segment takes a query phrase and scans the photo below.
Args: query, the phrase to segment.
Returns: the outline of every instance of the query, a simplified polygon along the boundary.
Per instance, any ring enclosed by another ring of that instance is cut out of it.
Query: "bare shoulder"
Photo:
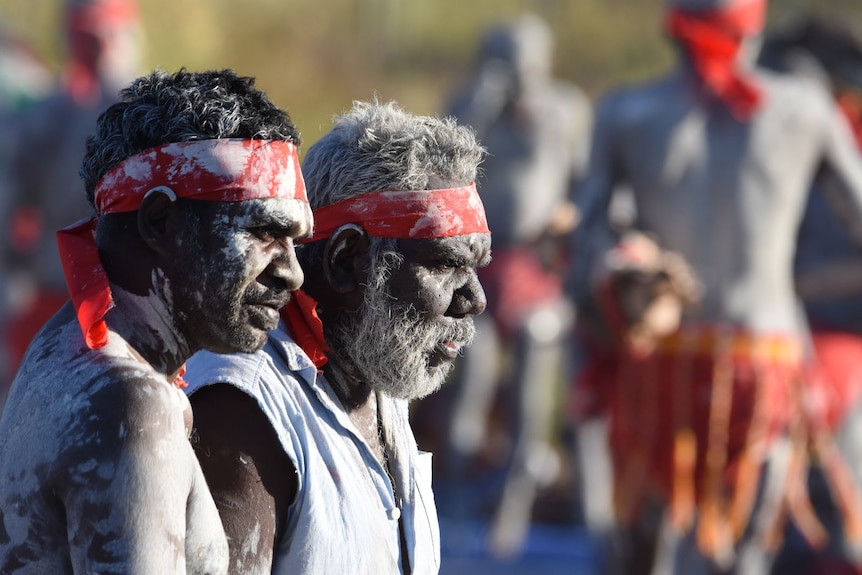
[[[766,88],[768,95],[768,106],[796,116],[812,116],[819,119],[833,112],[834,101],[826,87],[818,80],[809,76],[798,74],[779,73],[768,70],[757,69],[757,78]]]
[[[687,96],[687,90],[683,87],[681,77],[675,74],[671,74],[640,84],[623,85],[608,92],[599,99],[596,114],[598,123],[604,127],[622,129],[661,120],[668,112],[686,108],[690,104],[684,101]]]
[[[297,497],[298,481],[294,465],[282,446],[272,423],[254,398],[232,385],[217,383],[205,386],[192,394],[191,399],[195,415],[195,421],[192,442],[208,486],[218,508],[230,544],[232,572],[270,572],[273,552],[272,542],[280,540],[286,526],[289,507]]]
[[[591,108],[591,103],[589,98],[585,92],[577,85],[571,82],[557,81],[553,83],[553,89],[557,95],[557,99],[562,103],[573,108],[578,113],[583,113]]]
[[[113,478],[107,472],[121,463],[139,460],[171,461],[172,467],[179,475],[184,469],[175,462],[187,440],[184,414],[188,407],[187,400],[182,393],[152,372],[148,367],[133,360],[113,358],[102,363],[92,372],[88,385],[81,389],[74,411],[68,415],[68,426],[64,433],[64,440],[57,454],[58,482],[72,486],[102,480],[108,481]]]
[[[592,103],[584,91],[578,86],[570,82],[557,81],[553,85],[553,98],[555,113],[567,127],[577,132],[586,131],[589,126],[592,115]]]
[[[273,477],[281,475],[283,484],[291,480],[292,474],[282,475],[284,469],[293,469],[293,465],[281,445],[276,429],[255,398],[230,384],[212,384],[199,389],[191,397],[194,414],[194,429],[192,433],[192,443],[205,472],[222,466],[231,467],[241,460],[244,473],[250,472],[256,475],[266,475],[276,468],[281,468]]]
[[[82,343],[74,315],[61,312],[51,320],[33,342],[15,381],[3,416],[1,437],[3,465],[18,468],[38,468],[40,480],[58,487],[79,481],[87,481],[107,472],[125,453],[125,446],[132,444],[156,443],[167,438],[185,439],[184,412],[189,409],[187,399],[150,368],[124,351],[125,347],[112,344],[102,350],[88,350]]]
[[[232,385],[221,383],[204,386],[191,395],[191,401],[194,412],[194,427],[191,438],[191,442],[209,483],[218,501],[219,495],[237,488],[246,489],[253,483],[275,497],[277,505],[288,505],[294,498],[296,491],[295,465],[283,446],[276,427],[254,397]]]

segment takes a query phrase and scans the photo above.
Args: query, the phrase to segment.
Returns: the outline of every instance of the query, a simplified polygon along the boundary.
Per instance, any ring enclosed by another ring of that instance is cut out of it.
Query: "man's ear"
[[[365,230],[356,224],[348,224],[339,228],[330,236],[325,249],[323,264],[323,270],[327,281],[335,292],[341,294],[346,294],[357,290],[364,291],[370,266],[370,240]]]
[[[162,256],[168,256],[174,251],[176,231],[171,228],[170,221],[176,210],[176,196],[170,188],[160,186],[148,191],[144,197],[138,210],[137,225],[139,234],[143,242],[152,250]]]

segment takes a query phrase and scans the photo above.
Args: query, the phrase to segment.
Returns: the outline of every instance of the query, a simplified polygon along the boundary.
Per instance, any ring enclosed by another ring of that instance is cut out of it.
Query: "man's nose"
[[[267,268],[267,273],[275,282],[279,288],[291,291],[298,289],[302,284],[304,280],[304,273],[298,261],[293,243],[286,241],[273,258]]]
[[[475,271],[471,271],[469,277],[462,286],[455,291],[452,306],[450,311],[454,315],[477,315],[482,313],[485,309],[487,305],[486,295]]]

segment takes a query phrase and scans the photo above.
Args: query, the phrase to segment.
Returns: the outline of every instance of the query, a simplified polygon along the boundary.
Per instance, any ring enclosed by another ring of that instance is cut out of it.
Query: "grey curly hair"
[[[412,115],[394,102],[381,103],[376,99],[372,101],[356,101],[347,113],[335,117],[334,128],[308,149],[302,167],[310,204],[313,209],[369,192],[388,190],[431,190],[442,182],[456,186],[469,184],[475,181],[486,152],[477,140],[474,131],[466,126],[458,125],[455,119]],[[301,262],[313,269],[320,264],[324,240],[304,245],[298,252]],[[395,240],[372,239],[372,248],[376,261],[395,248]]]

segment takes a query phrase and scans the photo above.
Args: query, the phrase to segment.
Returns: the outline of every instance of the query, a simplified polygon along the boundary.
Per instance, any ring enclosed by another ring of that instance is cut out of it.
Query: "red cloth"
[[[31,341],[43,326],[69,299],[67,293],[43,291],[36,294],[34,299],[28,307],[11,316],[3,327],[3,340],[8,355],[10,376],[14,376],[22,359]]]
[[[235,139],[213,139],[170,143],[146,150],[125,160],[110,170],[96,185],[94,199],[98,215],[137,210],[143,198],[152,191],[161,191],[176,198],[216,201],[238,201],[263,198],[297,199],[308,203],[296,148],[293,143],[280,141]],[[67,285],[87,346],[94,350],[107,344],[107,326],[102,318],[113,305],[108,279],[101,264],[94,236],[97,218],[90,218],[58,231],[57,240]]]
[[[713,387],[718,356],[713,353],[715,337],[709,329],[693,333],[694,343],[684,347],[678,335],[666,339],[655,352],[645,357],[637,357],[621,352],[609,352],[592,357],[576,384],[581,403],[575,406],[587,415],[603,410],[611,416],[611,449],[616,470],[622,474],[630,462],[641,462],[643,468],[636,470],[639,487],[670,499],[673,489],[673,453],[677,431],[690,429],[696,440],[695,487],[699,498],[704,483],[706,454],[709,443]],[[731,375],[730,416],[726,433],[724,478],[731,482],[738,462],[751,441],[749,436],[758,398],[765,424],[757,439],[767,441],[783,430],[787,422],[791,404],[790,383],[801,374],[798,341],[780,336],[767,338],[738,333],[733,335],[729,360]]]
[[[100,0],[96,1],[81,2],[70,6],[67,15],[67,26],[72,29],[81,30],[99,29],[107,26],[120,24],[128,22],[137,22],[140,18],[138,3],[133,0]]]
[[[539,305],[559,300],[563,296],[562,283],[558,276],[546,270],[534,252],[525,247],[513,247],[494,252],[491,263],[477,272],[487,298],[487,313],[491,314],[499,326],[505,337],[511,337],[522,325],[528,313]]]
[[[363,193],[314,210],[315,228],[313,235],[307,242],[328,238],[338,228],[347,224],[358,224],[372,236],[390,238],[441,238],[476,233],[489,233],[483,204],[474,184],[462,187],[432,190],[406,191],[383,191]]]
[[[30,252],[35,248],[43,231],[43,213],[37,206],[23,206],[12,214],[11,221],[9,228],[9,242],[12,248],[17,252],[23,254]]]
[[[70,41],[70,61],[64,73],[64,83],[67,91],[75,101],[83,103],[93,102],[99,96],[100,90],[96,58],[100,57],[92,45],[96,39],[102,40],[114,27],[130,25],[140,20],[137,2],[130,0],[101,0],[77,3],[68,9],[66,26]],[[99,46],[98,51],[106,50],[105,46]]]
[[[766,8],[766,0],[742,0],[724,9],[698,12],[675,10],[668,11],[666,26],[668,33],[684,46],[699,76],[707,88],[726,104],[735,117],[742,121],[747,121],[759,107],[762,99],[762,93],[754,81],[738,69],[737,57],[744,37],[760,31],[763,27]]]
[[[840,110],[848,122],[855,139],[858,148],[862,151],[862,96],[847,93],[838,97],[837,102]]]
[[[580,371],[574,379],[569,397],[569,413],[578,421],[600,416],[609,412],[611,405],[611,399],[618,376],[617,371],[621,362],[617,350],[584,344],[586,359]]]
[[[285,322],[294,341],[299,345],[312,361],[316,367],[321,368],[327,361],[326,353],[328,349],[324,336],[322,323],[316,310],[317,302],[302,290],[294,290],[290,302],[281,311],[281,317]]]
[[[836,429],[843,421],[848,412],[855,406],[862,396],[862,337],[851,333],[820,331],[815,330],[812,334],[812,341],[815,359],[806,368],[808,395],[821,420],[826,422],[831,429]]]
[[[98,214],[136,211],[145,195],[156,188],[168,188],[178,198],[214,201],[240,201],[250,199],[273,198],[296,199],[307,202],[305,185],[302,177],[297,149],[293,143],[284,141],[243,139],[210,139],[169,143],[151,148],[124,160],[105,174],[94,189],[94,200]]]
[[[813,564],[811,567],[811,575],[862,575],[862,566],[854,566],[849,558],[843,560],[839,558],[826,556],[819,554],[813,558]]]

